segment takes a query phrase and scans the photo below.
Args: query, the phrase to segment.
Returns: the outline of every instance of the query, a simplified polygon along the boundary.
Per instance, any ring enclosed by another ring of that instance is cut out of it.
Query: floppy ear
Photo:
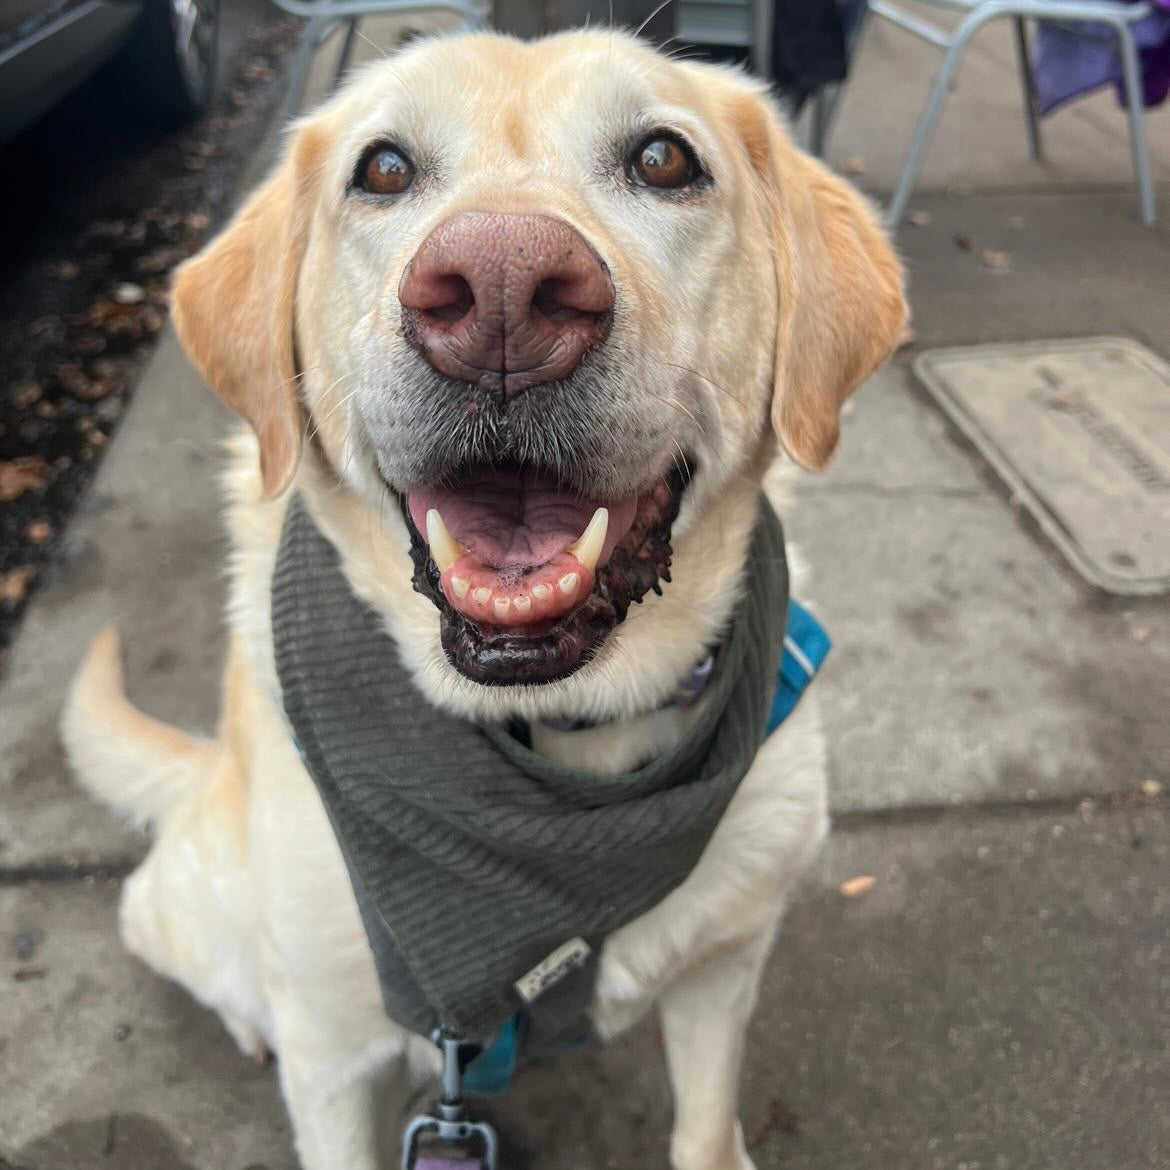
[[[821,470],[826,466],[838,442],[840,409],[850,393],[890,356],[905,326],[907,314],[901,265],[871,205],[849,184],[794,146],[767,101],[756,97],[754,117],[739,120],[752,162],[761,180],[771,226],[778,295],[778,314],[772,423],[778,437],[791,456],[806,469]]]
[[[252,426],[259,440],[263,493],[269,499],[285,491],[295,473],[301,451],[302,419],[297,393],[293,327],[296,284],[305,247],[324,145],[322,136],[311,127],[299,130],[275,171],[245,204],[222,233],[178,270],[173,291],[172,312],[179,338],[201,375],[226,403]]]

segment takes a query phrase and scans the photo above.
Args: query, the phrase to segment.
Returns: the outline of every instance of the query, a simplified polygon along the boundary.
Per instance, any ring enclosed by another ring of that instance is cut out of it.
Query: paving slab
[[[1057,189],[1090,186],[1133,186],[1125,113],[1108,90],[1092,95],[1041,120],[1044,160],[1036,163],[1029,155],[1011,23],[1001,20],[984,28],[973,40],[954,81],[919,181],[921,191],[955,188],[970,191],[1034,188]],[[869,189],[884,193],[894,189],[917,121],[943,57],[939,50],[878,17],[870,19],[854,62],[829,142],[828,159],[840,168],[859,160],[865,167],[856,180]],[[1146,121],[1155,181],[1170,181],[1170,104],[1148,110]],[[942,6],[905,3],[900,5],[941,26],[953,25],[959,17]]]
[[[1170,1163],[1170,1051],[1167,1046],[1170,805],[1138,797],[1113,807],[987,819],[964,816],[889,824],[855,823],[835,833],[826,854],[797,896],[765,977],[745,1067],[743,1118],[759,1170],[839,1170],[844,1166],[942,1170],[1157,1169]],[[274,1074],[242,1058],[213,1017],[123,953],[114,938],[114,882],[0,890],[0,977],[9,987],[0,999],[0,1156],[27,1170],[296,1170]],[[487,1109],[502,1127],[506,1170],[614,1170],[665,1165],[671,1105],[656,1030],[651,1020],[612,1047],[591,1049],[523,1071],[506,1103]],[[861,874],[877,879],[870,893],[847,899],[839,884]],[[32,954],[16,959],[17,936],[43,935]]]
[[[117,935],[118,882],[100,881],[24,885],[0,889],[0,1164],[7,1158],[17,1170],[241,1170],[262,1165],[269,1170],[295,1170],[287,1124],[273,1072],[244,1058],[215,1018],[178,987],[159,978],[123,950]]]
[[[202,385],[169,330],[144,373],[134,402],[67,537],[64,549],[28,614],[0,688],[0,867],[17,867],[65,857],[84,863],[139,852],[142,842],[71,783],[55,732],[66,688],[92,636],[103,623],[113,622],[123,636],[131,694],[146,711],[196,730],[213,729],[223,649],[223,563],[226,547],[220,522],[216,478],[218,447],[228,414]]]
[[[1131,192],[1044,192],[1036,193],[994,192],[971,196],[924,196],[915,203],[930,219],[923,227],[903,226],[896,240],[907,265],[914,327],[919,347],[1117,334],[1134,338],[1165,358],[1170,355],[1170,207],[1155,228],[1140,224]]]
[[[940,412],[923,400],[903,362],[874,378],[855,398],[835,462],[825,476],[804,478],[786,530],[814,569],[808,596],[827,624],[836,644],[818,683],[829,738],[833,807],[836,811],[1047,798],[1126,789],[1154,777],[1170,782],[1170,721],[1165,720],[1166,679],[1170,677],[1170,607],[1164,599],[1109,601],[1081,580],[1012,505],[977,454],[957,440]]]

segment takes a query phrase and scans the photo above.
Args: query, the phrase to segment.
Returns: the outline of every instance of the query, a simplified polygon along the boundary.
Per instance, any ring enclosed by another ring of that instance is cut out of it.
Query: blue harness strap
[[[776,687],[766,727],[766,734],[771,735],[790,714],[828,655],[832,644],[828,633],[814,615],[797,601],[790,599],[782,660],[778,671]]]
[[[764,735],[771,735],[792,712],[831,650],[831,640],[826,630],[812,613],[799,603],[790,599],[783,654],[776,680],[776,685]],[[516,1066],[521,1039],[522,1021],[519,1014],[506,1023],[488,1046],[469,1063],[464,1072],[464,1089],[470,1095],[482,1097],[500,1096],[508,1089]]]

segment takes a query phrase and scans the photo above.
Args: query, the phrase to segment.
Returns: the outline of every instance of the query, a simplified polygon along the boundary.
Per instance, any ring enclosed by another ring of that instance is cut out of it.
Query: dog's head
[[[720,503],[734,496],[749,512],[776,439],[803,466],[819,470],[834,452],[842,401],[890,352],[905,320],[900,268],[868,205],[846,184],[793,146],[760,85],[729,69],[668,60],[626,35],[571,33],[528,44],[485,34],[423,42],[370,68],[293,131],[281,164],[221,236],[179,272],[174,300],[178,333],[209,383],[254,427],[260,446],[264,492],[276,496],[290,485],[306,442],[343,485],[410,533],[415,586],[433,602],[427,636],[445,650],[443,669],[482,684],[534,684],[567,679],[600,654],[632,603],[664,588],[687,531],[729,523]],[[688,564],[685,605],[704,607],[703,573],[728,582],[698,551]]]

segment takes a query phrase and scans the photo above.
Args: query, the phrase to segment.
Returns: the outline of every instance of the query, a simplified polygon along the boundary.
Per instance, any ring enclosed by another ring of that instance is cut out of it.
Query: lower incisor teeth
[[[549,585],[541,583],[533,587],[532,592],[534,597],[539,601],[547,601],[552,595],[552,589]]]
[[[491,599],[491,590],[485,587],[479,587],[473,593],[473,597],[476,602],[481,605],[486,605]]]
[[[559,586],[561,591],[567,596],[571,596],[576,593],[579,582],[579,575],[574,572],[563,575],[559,580]]]
[[[531,608],[531,600],[527,597],[521,595],[516,597],[512,602],[517,612],[523,615],[528,613]]]
[[[510,599],[506,597],[496,597],[493,604],[496,615],[502,617],[506,615],[510,607]]]
[[[454,576],[451,579],[451,585],[456,597],[461,599],[465,597],[469,589],[469,581],[465,578]]]

